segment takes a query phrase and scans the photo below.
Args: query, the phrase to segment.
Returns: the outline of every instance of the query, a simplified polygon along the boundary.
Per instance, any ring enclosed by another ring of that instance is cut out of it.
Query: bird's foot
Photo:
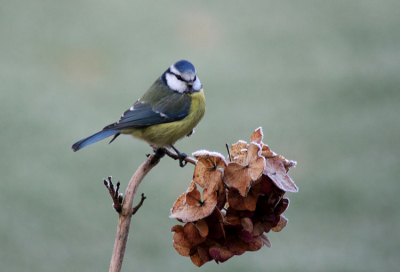
[[[182,167],[186,166],[187,162],[187,161],[184,160],[188,157],[188,156],[184,153],[179,152],[172,144],[171,146],[177,154],[178,155],[179,163],[180,167]]]

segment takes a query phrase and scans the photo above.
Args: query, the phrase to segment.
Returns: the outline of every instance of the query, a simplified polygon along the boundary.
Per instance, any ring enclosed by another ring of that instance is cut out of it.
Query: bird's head
[[[170,66],[167,71],[163,75],[163,79],[167,85],[170,89],[176,92],[183,93],[191,93],[200,91],[202,87],[200,80],[197,76],[195,68],[191,63],[185,60],[181,60]]]

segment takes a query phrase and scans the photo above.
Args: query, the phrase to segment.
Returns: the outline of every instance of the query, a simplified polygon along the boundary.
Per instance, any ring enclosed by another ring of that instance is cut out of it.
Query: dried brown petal
[[[232,161],[237,163],[240,164],[244,164],[246,159],[247,153],[248,144],[246,142],[242,141],[238,141],[238,142],[232,145],[230,149],[230,154]]]
[[[213,213],[205,219],[207,223],[209,229],[209,233],[207,237],[209,239],[220,239],[225,238],[225,234],[223,217],[221,213],[218,209],[214,209]]]
[[[282,162],[276,159],[267,159],[265,165],[266,166],[264,171],[263,174],[266,175],[271,178],[275,185],[280,189],[286,192],[294,192],[292,193],[298,192],[298,188],[295,184],[287,174],[286,170]]]
[[[241,224],[243,228],[243,230],[250,232],[254,231],[253,230],[253,224],[250,218],[241,218]]]
[[[197,189],[196,187],[192,190],[186,193],[186,204],[192,206],[200,205],[198,204],[201,203],[201,194]]]
[[[246,196],[251,184],[251,182],[257,180],[261,175],[264,169],[264,158],[259,156],[260,146],[256,144],[252,143],[249,147],[247,156],[245,160],[245,164],[240,164],[233,162],[234,163],[229,163],[224,176],[224,181],[229,187],[233,187],[237,189],[242,196]]]
[[[225,207],[227,195],[227,190],[226,192],[225,186],[223,182],[221,182],[217,190],[217,208],[221,210]]]
[[[247,243],[238,237],[232,236],[228,238],[226,242],[226,247],[232,252],[236,255],[240,255],[247,251],[248,247],[248,243]],[[250,233],[251,239],[252,237]]]
[[[254,237],[253,241],[250,243],[249,243],[247,251],[257,251],[264,245],[260,236],[256,236],[258,237]]]
[[[194,190],[195,189],[197,190],[194,182],[191,182],[191,183],[187,191],[178,197],[178,198],[174,204],[173,209],[172,208],[171,213],[172,211],[181,209],[186,203],[186,197],[187,193],[188,193]]]
[[[261,175],[264,168],[265,159],[262,157],[260,155],[261,146],[257,144],[251,143],[248,148],[248,152],[246,162],[247,165],[251,170],[248,171],[249,175],[253,181],[257,180]]]
[[[238,235],[239,239],[247,243],[247,244],[251,243],[254,239],[253,234],[252,236],[251,232],[245,230],[241,230]],[[247,248],[246,249],[247,251]]]
[[[293,167],[297,165],[297,162],[296,161],[288,160],[282,156],[280,155],[278,155],[275,157],[274,158],[282,162],[287,172],[290,167]]]
[[[187,257],[190,256],[190,247],[183,247],[175,243],[173,243],[173,246],[180,255],[183,256]]]
[[[232,225],[237,226],[241,225],[241,218],[239,216],[238,211],[231,207],[230,206],[227,210],[225,217],[226,222]]]
[[[258,236],[262,234],[265,230],[265,227],[262,222],[258,222],[254,224],[252,234],[254,236]]]
[[[251,142],[256,142],[254,143],[262,144],[263,136],[263,132],[261,127],[259,127],[259,128],[255,130],[256,131],[252,134],[251,138]]]
[[[265,245],[270,248],[271,247],[271,243],[269,239],[268,239],[266,235],[262,234],[258,237],[260,237],[264,245]]]
[[[179,219],[183,222],[193,222],[206,217],[212,213],[217,203],[217,193],[208,194],[207,189],[203,189],[203,201],[196,198],[198,193],[194,193],[197,191],[196,184],[192,182],[189,189],[193,188],[190,192],[188,189],[188,192],[179,197],[175,203],[173,208],[171,212],[170,218],[175,218]],[[186,201],[181,200],[183,195],[183,197]]]
[[[225,172],[224,181],[229,187],[233,187],[237,189],[243,197],[246,195],[252,181],[248,173],[248,167],[237,163],[229,163],[227,168]]]
[[[230,188],[228,192],[228,200],[229,206],[237,210],[245,210],[254,211],[256,208],[256,206],[260,190],[260,186],[256,187],[252,186],[246,197],[244,197],[239,193],[237,189],[233,188]]]
[[[192,222],[187,222],[189,223],[186,223],[183,229],[185,236],[192,244],[192,245],[196,245],[201,243],[205,241],[206,238],[201,236],[198,229],[196,227]]]
[[[216,245],[211,247],[210,246],[209,252],[211,256],[217,263],[220,262],[224,262],[234,256],[234,253],[229,250],[225,247],[219,246],[220,245]]]
[[[268,176],[263,174],[258,180],[253,183],[252,188],[258,188],[259,190],[259,194],[264,195],[270,195],[272,192],[273,194],[273,187],[275,187],[274,183],[273,182]]]
[[[280,220],[277,225],[276,227],[271,228],[271,230],[275,232],[279,232],[286,226],[288,221],[287,218],[282,215],[280,215]]]
[[[209,246],[208,246],[204,243],[198,246],[197,251],[199,255],[203,261],[208,262],[212,260],[212,258],[210,254],[209,253]]]
[[[197,251],[196,253],[190,256],[190,258],[193,263],[194,264],[199,267],[200,267],[206,263],[205,260],[204,262]]]
[[[263,144],[262,147],[261,155],[266,158],[272,158],[276,156],[277,156],[277,154],[271,150],[268,146],[268,145]]]
[[[203,188],[207,188],[209,193],[216,191],[222,183],[223,172],[226,167],[226,163],[224,157],[220,154],[216,152],[212,152],[201,150],[203,151],[198,151],[192,154],[196,157],[197,161],[198,160],[196,164],[193,176],[193,180],[200,186]]]
[[[290,202],[289,199],[285,198],[284,198],[280,200],[278,204],[275,208],[274,213],[278,215],[281,215],[288,207]]]
[[[172,232],[176,232],[174,234],[173,240],[175,245],[182,247],[189,248],[193,245],[192,244],[187,238],[184,233],[184,227],[180,225],[175,225],[171,230]]]
[[[200,234],[202,237],[206,237],[208,235],[209,231],[209,229],[207,223],[205,219],[200,219],[202,220],[197,221],[195,225],[196,225],[197,229],[198,229]]]

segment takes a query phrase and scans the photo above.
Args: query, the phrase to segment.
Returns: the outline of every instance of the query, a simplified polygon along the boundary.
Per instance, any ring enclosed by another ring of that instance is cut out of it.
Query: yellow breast
[[[189,134],[197,125],[204,115],[205,111],[206,102],[203,89],[201,91],[191,94],[191,104],[189,114],[188,116],[181,120],[173,122],[155,125],[143,128],[134,129],[130,132],[134,137],[145,141],[148,143],[157,147],[163,147],[173,145],[175,142]]]

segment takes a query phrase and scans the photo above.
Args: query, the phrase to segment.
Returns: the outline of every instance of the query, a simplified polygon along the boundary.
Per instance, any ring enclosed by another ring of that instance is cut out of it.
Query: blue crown
[[[182,74],[186,72],[191,72],[195,73],[195,67],[189,62],[185,60],[180,60],[174,64],[174,67]]]

